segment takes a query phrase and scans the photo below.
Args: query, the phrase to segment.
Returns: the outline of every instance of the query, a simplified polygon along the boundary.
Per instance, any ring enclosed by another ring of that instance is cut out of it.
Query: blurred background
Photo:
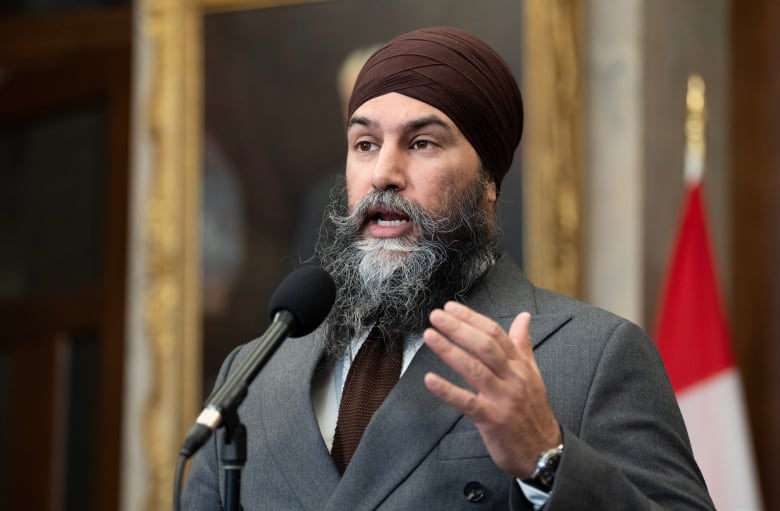
[[[780,509],[780,360],[780,273],[772,268],[780,259],[780,94],[780,4],[774,0],[507,0],[473,1],[335,0],[314,3],[277,0],[4,0],[0,6],[0,437],[0,509],[66,510],[169,509],[175,456],[225,353],[262,332],[267,320],[264,301],[281,276],[306,259],[307,246],[293,233],[303,219],[290,217],[321,199],[297,191],[338,169],[343,148],[337,78],[339,64],[352,48],[375,44],[414,26],[448,23],[470,29],[499,48],[518,75],[528,111],[524,139],[502,207],[507,246],[536,282],[624,315],[654,334],[665,279],[682,213],[687,84],[691,73],[700,75],[706,85],[705,209],[720,295],[746,405],[747,437],[764,509]],[[542,187],[552,198],[537,193],[543,177],[563,178]],[[290,93],[302,101],[297,110],[287,107]],[[558,127],[550,143],[545,122]],[[548,251],[537,250],[548,238],[556,238]],[[295,152],[307,153],[307,159],[290,162]],[[289,147],[274,142],[282,133]]]

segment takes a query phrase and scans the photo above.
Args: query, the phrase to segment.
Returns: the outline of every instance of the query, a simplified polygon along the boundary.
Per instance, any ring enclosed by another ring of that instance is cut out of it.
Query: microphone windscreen
[[[272,321],[278,311],[285,310],[291,313],[296,320],[290,333],[291,337],[299,337],[308,334],[317,328],[327,316],[334,303],[336,291],[334,282],[329,273],[320,267],[311,265],[299,268],[286,277],[272,295],[269,308],[270,316]]]

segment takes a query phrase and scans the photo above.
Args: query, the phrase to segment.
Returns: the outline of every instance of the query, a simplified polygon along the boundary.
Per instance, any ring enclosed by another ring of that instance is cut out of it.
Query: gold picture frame
[[[149,482],[145,508],[155,510],[170,508],[177,449],[200,406],[201,327],[200,318],[201,285],[199,244],[200,180],[203,115],[203,19],[205,14],[316,3],[323,0],[144,0],[138,4],[140,47],[151,65],[147,82],[148,101],[142,105],[144,124],[138,130],[148,142],[150,176],[142,200],[142,255],[145,271],[142,301],[143,326],[151,361],[151,379],[141,424]],[[524,267],[535,284],[577,297],[580,293],[581,252],[580,247],[581,87],[579,52],[581,17],[577,0],[517,0],[522,3],[522,46],[525,123],[522,157],[523,177]]]

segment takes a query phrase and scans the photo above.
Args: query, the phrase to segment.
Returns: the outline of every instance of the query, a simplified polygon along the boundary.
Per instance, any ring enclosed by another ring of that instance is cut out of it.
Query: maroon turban
[[[451,27],[433,27],[413,31],[396,37],[371,56],[358,75],[348,107],[349,118],[363,102],[388,93],[396,92],[429,104],[446,114],[456,125],[475,149],[486,169],[498,187],[509,168],[516,148],[521,138],[523,119],[522,99],[516,82],[507,65],[491,47],[467,32]]]

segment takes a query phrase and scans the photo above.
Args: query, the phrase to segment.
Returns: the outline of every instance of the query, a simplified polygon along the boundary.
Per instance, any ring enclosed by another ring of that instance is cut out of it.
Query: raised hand
[[[531,316],[526,312],[520,313],[514,320],[508,333],[492,320],[457,302],[448,302],[443,309],[435,309],[430,316],[431,328],[426,329],[423,338],[428,347],[473,387],[476,392],[455,385],[434,373],[425,374],[425,385],[435,395],[473,421],[480,433],[489,453],[496,464],[514,477],[522,479],[531,476],[540,453],[561,443],[561,430],[548,402],[546,390],[534,358],[529,331]]]

